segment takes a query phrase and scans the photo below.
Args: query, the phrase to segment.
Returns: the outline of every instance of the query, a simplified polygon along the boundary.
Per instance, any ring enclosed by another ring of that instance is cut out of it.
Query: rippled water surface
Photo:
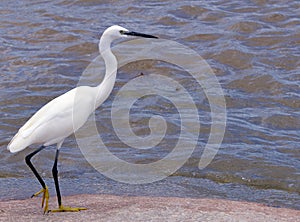
[[[159,146],[148,150],[137,150],[129,147],[117,138],[110,122],[110,109],[114,98],[122,86],[142,73],[145,75],[153,73],[162,74],[175,80],[188,89],[195,100],[200,115],[201,127],[198,145],[191,157],[186,164],[165,180],[145,185],[129,185],[116,182],[103,176],[91,167],[80,152],[73,136],[65,140],[61,153],[59,167],[64,194],[85,193],[107,193],[131,195],[156,195],[224,198],[255,201],[277,206],[285,206],[300,209],[300,151],[299,147],[300,113],[300,3],[296,1],[268,1],[260,0],[238,1],[234,0],[200,1],[98,1],[94,0],[24,1],[13,0],[0,2],[1,79],[0,92],[0,154],[1,164],[0,169],[1,199],[28,197],[40,187],[24,162],[24,156],[32,150],[27,149],[17,154],[11,154],[5,149],[12,137],[31,115],[48,101],[76,86],[84,70],[98,55],[97,45],[99,36],[105,28],[113,24],[118,24],[132,30],[158,35],[162,38],[176,41],[194,50],[201,55],[212,68],[218,79],[224,92],[227,109],[227,122],[225,136],[220,149],[212,162],[203,170],[198,170],[198,163],[210,132],[210,108],[202,89],[188,74],[178,67],[163,62],[151,61],[143,61],[132,63],[120,68],[116,84],[111,97],[96,112],[97,126],[105,143],[116,156],[131,163],[149,163],[161,159],[171,152],[178,138],[180,127],[180,116],[172,104],[166,99],[156,96],[142,97],[131,110],[131,125],[133,132],[140,136],[150,134],[148,122],[151,115],[160,115],[165,118],[168,127],[166,136]],[[36,157],[34,162],[47,182],[51,185],[51,170],[55,153],[52,146]]]

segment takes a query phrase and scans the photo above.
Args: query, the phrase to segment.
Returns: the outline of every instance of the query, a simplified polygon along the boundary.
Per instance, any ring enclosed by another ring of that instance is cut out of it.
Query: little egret
[[[18,152],[33,144],[41,144],[42,146],[25,157],[25,162],[31,169],[41,185],[42,189],[31,196],[33,197],[43,193],[42,206],[44,209],[44,213],[49,212],[60,212],[69,211],[71,212],[83,210],[87,208],[75,208],[67,207],[62,205],[60,190],[58,180],[58,173],[57,166],[59,151],[65,138],[69,136],[81,127],[87,120],[90,114],[108,98],[113,88],[116,79],[117,69],[117,60],[111,50],[111,43],[115,40],[120,38],[134,36],[148,38],[158,38],[154,36],[130,31],[120,26],[114,25],[105,30],[99,42],[99,51],[104,60],[106,71],[103,81],[97,87],[83,86],[77,87],[54,99],[48,103],[35,113],[19,130],[8,145],[8,150],[13,153]],[[56,154],[52,171],[57,195],[58,205],[58,209],[52,210],[48,210],[48,205],[49,195],[48,188],[43,180],[31,162],[31,158],[46,147],[53,144],[57,144]],[[74,115],[74,110],[76,110],[76,115]]]

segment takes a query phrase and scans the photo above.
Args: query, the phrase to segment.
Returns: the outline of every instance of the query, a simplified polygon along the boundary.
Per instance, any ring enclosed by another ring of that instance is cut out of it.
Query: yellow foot
[[[47,212],[78,212],[82,210],[87,210],[87,208],[73,208],[66,206],[61,205],[58,209],[50,210]]]
[[[48,212],[48,208],[49,194],[48,188],[46,185],[46,188],[43,188],[39,191],[31,196],[31,198],[35,197],[41,194],[42,193],[43,193],[42,204],[42,208],[44,208],[44,213]]]

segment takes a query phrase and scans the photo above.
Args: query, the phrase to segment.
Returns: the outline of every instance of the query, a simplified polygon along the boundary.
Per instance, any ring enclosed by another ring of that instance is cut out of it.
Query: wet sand
[[[300,221],[300,211],[291,209],[270,207],[261,204],[248,202],[231,201],[218,199],[197,199],[169,197],[140,197],[124,196],[102,195],[77,195],[64,197],[63,198],[64,203],[73,207],[85,207],[89,209],[79,212],[49,213],[44,215],[41,206],[41,198],[37,198],[22,200],[0,201],[0,221],[269,221],[267,222],[276,221],[294,221],[292,222]],[[49,209],[56,208],[56,199],[52,198],[49,202]]]

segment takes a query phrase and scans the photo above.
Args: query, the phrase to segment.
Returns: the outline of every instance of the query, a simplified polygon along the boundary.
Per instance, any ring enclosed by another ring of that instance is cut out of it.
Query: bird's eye
[[[125,31],[124,30],[120,30],[120,34],[123,34],[121,35],[125,34]]]

